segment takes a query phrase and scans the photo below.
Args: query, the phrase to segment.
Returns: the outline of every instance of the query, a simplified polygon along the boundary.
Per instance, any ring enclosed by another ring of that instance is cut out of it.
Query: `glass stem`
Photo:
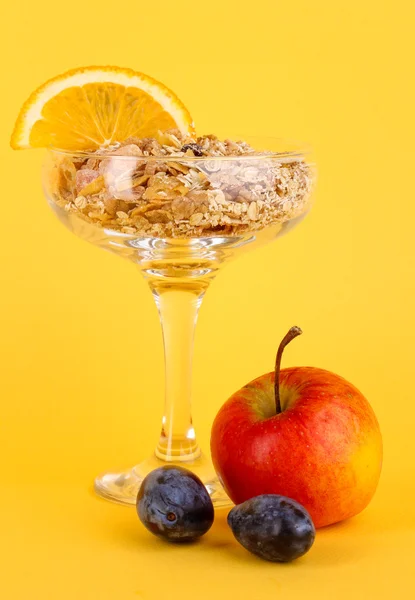
[[[163,334],[165,358],[165,408],[162,423],[161,437],[155,451],[157,457],[165,461],[183,462],[195,460],[200,454],[200,450],[192,423],[191,408],[192,364],[194,336],[198,313],[204,294],[204,289],[173,287],[160,287],[150,284],[160,316]]]

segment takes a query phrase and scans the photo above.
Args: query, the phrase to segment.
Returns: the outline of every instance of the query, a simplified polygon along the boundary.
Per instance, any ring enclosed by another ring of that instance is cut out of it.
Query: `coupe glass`
[[[153,456],[123,472],[108,472],[95,479],[95,490],[99,496],[124,504],[134,504],[141,481],[153,469],[168,464],[182,465],[196,473],[207,487],[215,506],[223,506],[230,502],[215,474],[210,458],[200,450],[191,416],[191,375],[194,333],[199,308],[207,288],[218,272],[230,259],[278,238],[299,223],[309,211],[314,168],[309,149],[299,144],[268,138],[244,138],[255,148],[267,151],[259,155],[227,157],[138,157],[119,154],[105,157],[104,189],[110,189],[119,172],[127,182],[121,189],[132,188],[134,175],[138,167],[143,168],[143,163],[151,163],[151,172],[175,164],[174,168],[202,175],[204,187],[214,191],[219,203],[235,197],[241,208],[233,207],[237,214],[203,229],[184,225],[166,235],[163,225],[153,227],[150,235],[129,227],[115,227],[99,221],[99,216],[92,222],[74,188],[66,184],[64,197],[55,192],[61,180],[72,176],[65,171],[65,165],[83,164],[97,159],[97,153],[69,152],[50,148],[43,170],[43,187],[48,202],[63,224],[79,237],[134,262],[148,282],[159,312],[163,333],[165,357],[165,406],[160,435]],[[244,202],[244,190],[256,193],[256,207]],[[281,174],[286,174],[297,165],[302,167],[293,179],[280,180]],[[264,181],[273,185],[278,193],[270,200]],[[257,213],[268,208],[272,203],[272,211],[260,218]],[[201,218],[203,212],[192,218],[195,225]],[[229,178],[236,174],[240,188]],[[240,212],[250,214],[240,223]],[[68,209],[78,205],[79,211]]]

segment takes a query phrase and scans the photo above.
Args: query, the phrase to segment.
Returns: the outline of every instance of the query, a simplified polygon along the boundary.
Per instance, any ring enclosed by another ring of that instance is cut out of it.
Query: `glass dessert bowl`
[[[181,465],[194,471],[206,486],[216,507],[230,503],[217,478],[209,459],[200,450],[191,417],[191,370],[194,332],[198,311],[207,288],[221,267],[235,256],[273,240],[292,228],[304,218],[310,208],[314,169],[309,151],[306,147],[281,140],[254,138],[246,142],[221,141],[212,135],[189,139],[176,131],[162,133],[158,138],[132,139],[94,152],[73,152],[55,149],[49,150],[44,169],[43,181],[46,198],[61,221],[79,237],[136,263],[149,285],[158,308],[163,331],[165,355],[165,406],[160,437],[153,456],[124,472],[104,474],[95,480],[95,490],[101,496],[121,503],[134,504],[141,481],[148,472],[167,463]]]

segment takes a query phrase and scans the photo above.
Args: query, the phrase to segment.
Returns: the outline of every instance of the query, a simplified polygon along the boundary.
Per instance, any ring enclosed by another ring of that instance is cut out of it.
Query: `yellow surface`
[[[70,3],[8,2],[2,18],[1,171],[1,370],[0,597],[6,600],[101,600],[205,598],[225,600],[414,598],[415,535],[413,352],[414,326],[413,177],[414,153],[413,8],[409,1],[285,2],[258,0],[245,11],[241,2],[87,2],[74,0]],[[284,364],[309,364],[334,370],[358,386],[373,404],[384,434],[385,462],[379,491],[370,507],[354,520],[318,533],[314,548],[305,558],[290,566],[269,565],[252,558],[235,544],[220,515],[213,531],[197,546],[173,548],[154,540],[139,524],[132,509],[109,505],[92,497],[88,490],[94,474],[112,465],[128,465],[148,455],[156,441],[162,404],[162,345],[156,311],[150,295],[134,266],[74,238],[56,221],[43,200],[39,181],[42,151],[12,152],[7,143],[18,109],[29,93],[46,79],[69,68],[91,64],[120,64],[148,73],[172,88],[190,109],[200,130],[276,135],[309,140],[317,151],[320,178],[315,210],[297,230],[271,246],[247,254],[225,270],[212,285],[201,312],[196,342],[194,419],[206,447],[211,421],[222,402],[245,382],[272,368],[277,343],[290,325],[299,324],[306,333],[288,349]]]

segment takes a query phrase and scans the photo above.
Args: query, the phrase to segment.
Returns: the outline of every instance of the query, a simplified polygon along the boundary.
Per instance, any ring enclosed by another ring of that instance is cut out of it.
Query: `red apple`
[[[236,504],[261,494],[281,494],[292,498],[301,503],[310,513],[317,528],[355,516],[368,505],[377,487],[382,463],[382,439],[377,419],[367,400],[354,386],[338,375],[322,369],[311,367],[296,367],[280,370],[281,355],[286,344],[302,331],[298,328],[292,328],[282,342],[278,351],[275,371],[259,377],[234,394],[219,411],[212,428],[211,449],[214,466],[227,493]]]

